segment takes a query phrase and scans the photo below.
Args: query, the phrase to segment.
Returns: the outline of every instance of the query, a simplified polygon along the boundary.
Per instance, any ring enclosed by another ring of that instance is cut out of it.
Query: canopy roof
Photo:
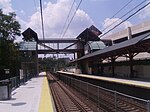
[[[104,49],[96,51],[92,53],[86,55],[80,58],[73,61],[73,62],[85,60],[90,59],[103,59],[114,56],[121,56],[125,54],[132,53],[146,52],[150,52],[150,31],[148,32],[144,32],[137,35],[137,34],[132,36],[135,38],[130,39],[120,43],[113,45],[109,47],[104,48]]]
[[[99,41],[101,39],[99,37],[88,28],[86,28],[82,33],[81,32],[77,38],[78,39],[81,41],[85,42],[92,41]]]
[[[33,38],[35,41],[38,41],[38,38],[37,33],[30,28],[26,29],[22,34],[24,37],[24,38],[28,40],[29,38],[29,40]]]

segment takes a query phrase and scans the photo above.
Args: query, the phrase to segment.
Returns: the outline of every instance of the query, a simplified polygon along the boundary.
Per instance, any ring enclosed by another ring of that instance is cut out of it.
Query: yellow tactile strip
[[[50,95],[52,95],[49,89],[47,77],[45,76],[43,80],[42,91],[40,101],[39,108],[39,112],[54,112],[54,110],[52,100],[52,96]]]
[[[63,74],[64,73],[65,74],[78,76],[88,78],[100,80],[102,80],[110,82],[114,81],[113,82],[122,84],[127,85],[131,85],[136,87],[147,88],[145,89],[150,89],[150,83],[149,82],[137,81],[123,79],[113,78],[105,77],[97,76],[89,75],[81,74],[66,72],[58,71],[58,73],[62,73]]]

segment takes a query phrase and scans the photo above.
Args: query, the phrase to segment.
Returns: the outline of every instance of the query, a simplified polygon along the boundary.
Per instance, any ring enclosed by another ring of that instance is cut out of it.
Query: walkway
[[[11,100],[1,101],[0,102],[0,112],[52,112],[54,111],[53,106],[52,100],[50,94],[51,94],[49,90],[47,78],[44,76],[42,76],[46,74],[45,73],[41,73],[39,77],[35,78],[33,78],[28,81],[23,85],[22,85],[18,88],[12,92],[12,96]]]

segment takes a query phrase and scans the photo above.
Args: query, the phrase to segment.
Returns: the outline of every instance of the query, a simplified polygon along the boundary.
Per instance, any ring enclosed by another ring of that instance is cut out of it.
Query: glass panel
[[[20,50],[36,50],[36,44],[38,43],[34,42],[21,42],[20,45]]]
[[[91,49],[91,50],[96,49],[104,49],[106,47],[104,43],[101,41],[95,41],[91,42],[91,41],[88,43]]]

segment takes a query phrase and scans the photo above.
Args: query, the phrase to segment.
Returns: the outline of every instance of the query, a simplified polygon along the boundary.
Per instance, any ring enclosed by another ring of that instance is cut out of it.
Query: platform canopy
[[[80,41],[85,43],[89,41],[98,41],[101,39],[98,37],[101,33],[102,35],[102,32],[98,30],[95,26],[92,25],[90,28],[87,28],[77,36],[77,39],[80,40]]]
[[[86,60],[91,59],[89,60],[96,59],[105,59],[109,57],[117,56],[121,56],[129,53],[135,53],[146,52],[150,52],[150,31],[145,31],[147,32],[143,32],[138,34],[133,35],[133,38],[117,44],[113,45],[109,47],[107,47],[101,50],[96,51],[92,53],[86,55],[80,58],[73,61],[73,62]]]
[[[38,41],[38,37],[37,33],[30,28],[28,28],[21,34],[25,37],[22,39],[30,41],[34,39],[37,43]]]

